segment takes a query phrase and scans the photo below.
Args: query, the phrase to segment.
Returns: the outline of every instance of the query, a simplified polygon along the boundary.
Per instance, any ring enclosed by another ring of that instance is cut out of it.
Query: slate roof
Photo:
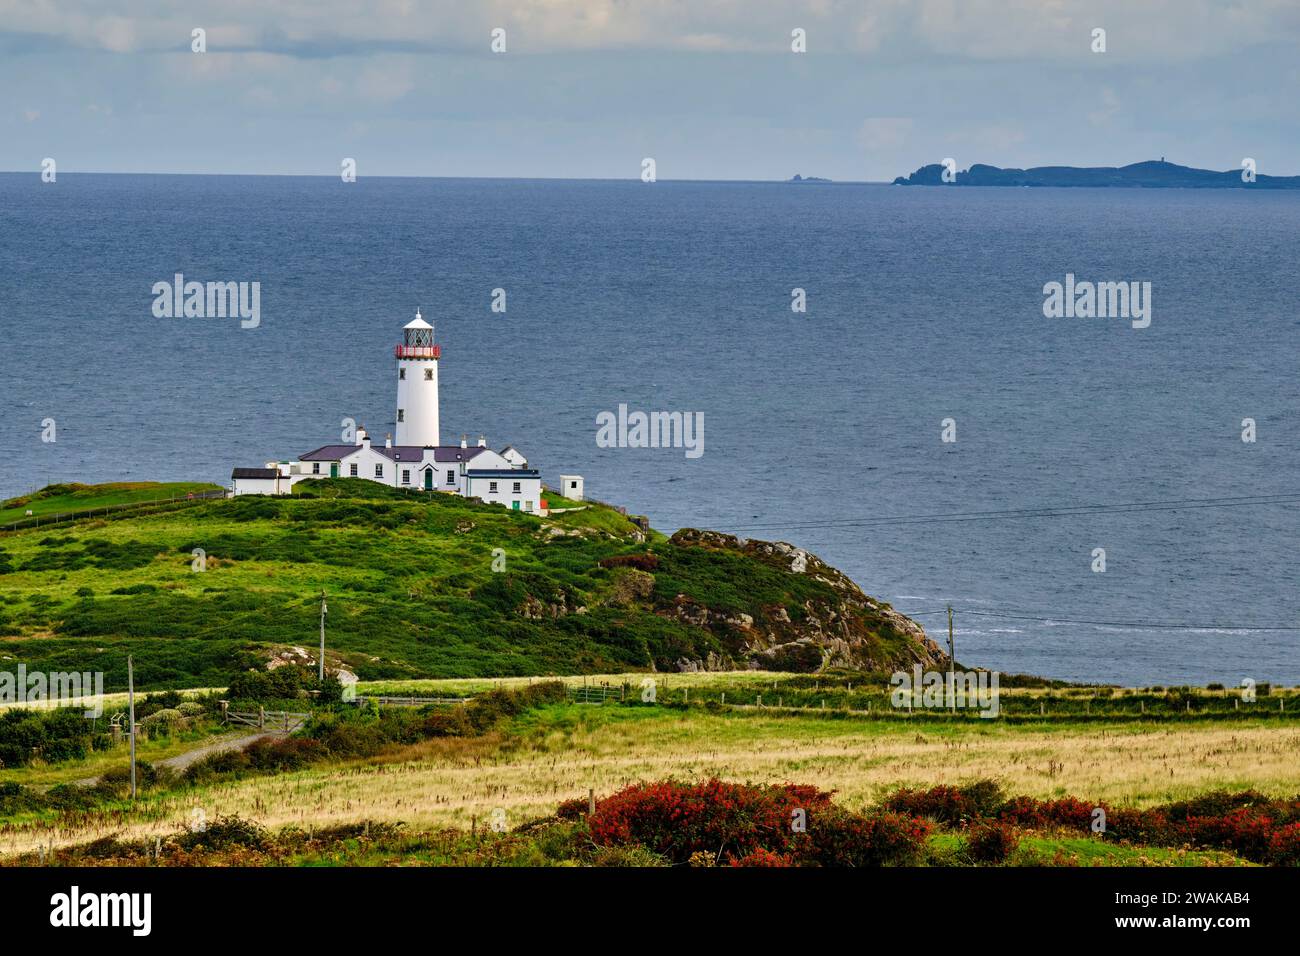
[[[300,456],[299,461],[340,461],[363,449],[361,445],[334,444],[324,446]],[[372,450],[394,461],[411,462],[422,461],[427,449],[421,446],[394,446],[390,448],[371,444]],[[480,446],[465,448],[454,446],[437,446],[433,448],[435,461],[441,463],[467,461],[488,449]]]
[[[301,455],[299,460],[306,461],[338,461],[362,449],[363,446],[352,444],[347,445],[341,444],[322,446],[311,452]]]
[[[466,471],[468,477],[481,478],[514,478],[535,479],[540,478],[540,471],[531,469],[470,469]]]
[[[232,472],[232,479],[274,479],[278,477],[279,473],[277,469],[257,468],[234,468]]]

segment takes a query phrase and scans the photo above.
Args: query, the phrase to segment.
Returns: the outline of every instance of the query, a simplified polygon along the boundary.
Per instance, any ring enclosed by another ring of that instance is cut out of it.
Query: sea
[[[30,173],[0,175],[0,498],[64,481],[203,480],[229,484],[232,466],[262,466],[339,440],[345,418],[364,424],[378,441],[395,428],[394,344],[417,309],[437,327],[443,441],[515,445],[551,484],[562,474],[584,475],[587,495],[647,516],[659,530],[701,527],[796,544],[846,572],[869,594],[913,615],[944,645],[950,605],[958,660],[999,671],[1132,685],[1300,683],[1300,511],[1296,497],[1300,463],[1300,193],[1283,191],[912,187],[864,184],[271,177],[60,174],[54,184]],[[154,284],[185,281],[259,282],[261,308],[255,329],[235,318],[156,317]],[[1047,317],[1044,285],[1076,281],[1150,283],[1150,326],[1136,329],[1127,317]],[[703,449],[601,446],[596,419],[620,409],[682,413],[703,422]],[[42,441],[45,419],[56,421],[56,442]]]

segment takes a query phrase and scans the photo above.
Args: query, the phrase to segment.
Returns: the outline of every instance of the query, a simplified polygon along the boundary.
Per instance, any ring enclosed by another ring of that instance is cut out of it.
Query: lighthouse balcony
[[[395,349],[395,359],[432,359],[436,360],[440,358],[441,350],[440,345],[423,346],[411,345],[397,345]]]

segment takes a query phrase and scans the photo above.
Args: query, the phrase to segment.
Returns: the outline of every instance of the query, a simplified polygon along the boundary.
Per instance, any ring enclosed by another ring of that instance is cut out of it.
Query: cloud
[[[870,151],[898,149],[906,143],[913,129],[914,122],[911,118],[901,117],[874,117],[863,120],[858,131],[858,140],[863,148]]]
[[[808,54],[884,52],[986,59],[1018,58],[1044,60],[1088,56],[1093,27],[1108,29],[1108,56],[1117,59],[1188,59],[1240,50],[1264,43],[1300,39],[1300,8],[1291,0],[1146,0],[1140,5],[1127,0],[817,0],[811,3],[741,0],[511,0],[374,0],[361,6],[349,0],[197,0],[182,12],[165,0],[0,0],[0,45],[7,50],[34,51],[58,43],[120,54],[188,50],[191,29],[199,25],[208,31],[210,53],[253,50],[306,59],[373,54],[451,52],[488,55],[491,29],[506,28],[511,54],[620,49],[789,52],[790,30],[799,26],[808,32]]]

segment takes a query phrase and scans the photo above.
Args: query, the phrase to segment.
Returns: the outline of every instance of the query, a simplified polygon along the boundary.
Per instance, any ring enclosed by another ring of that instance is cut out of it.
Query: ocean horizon
[[[230,469],[288,458],[338,440],[344,418],[366,425],[377,442],[394,429],[392,346],[418,307],[441,343],[442,442],[517,446],[553,485],[561,473],[584,475],[589,495],[646,515],[659,530],[700,527],[798,545],[844,571],[869,594],[916,616],[942,645],[948,604],[955,608],[957,659],[1006,672],[1125,684],[1300,683],[1296,504],[1262,499],[1290,494],[1300,460],[1290,343],[1298,325],[1291,279],[1300,241],[1300,194],[1230,190],[890,188],[886,183],[790,184],[782,181],[537,179],[206,175],[60,172],[56,185],[33,173],[0,173],[0,326],[5,332],[0,498],[59,481],[230,480]],[[253,329],[232,318],[155,318],[152,288],[180,272],[187,280],[260,283],[260,321]],[[1045,283],[1082,281],[1150,283],[1150,322],[1044,315]],[[599,446],[597,417],[621,408],[703,416],[703,451]],[[45,418],[58,422],[57,442],[40,441]],[[506,312],[491,311],[494,289],[506,290]],[[806,312],[791,311],[793,289],[803,289]],[[1242,441],[1244,419],[1255,422],[1255,441]]]

